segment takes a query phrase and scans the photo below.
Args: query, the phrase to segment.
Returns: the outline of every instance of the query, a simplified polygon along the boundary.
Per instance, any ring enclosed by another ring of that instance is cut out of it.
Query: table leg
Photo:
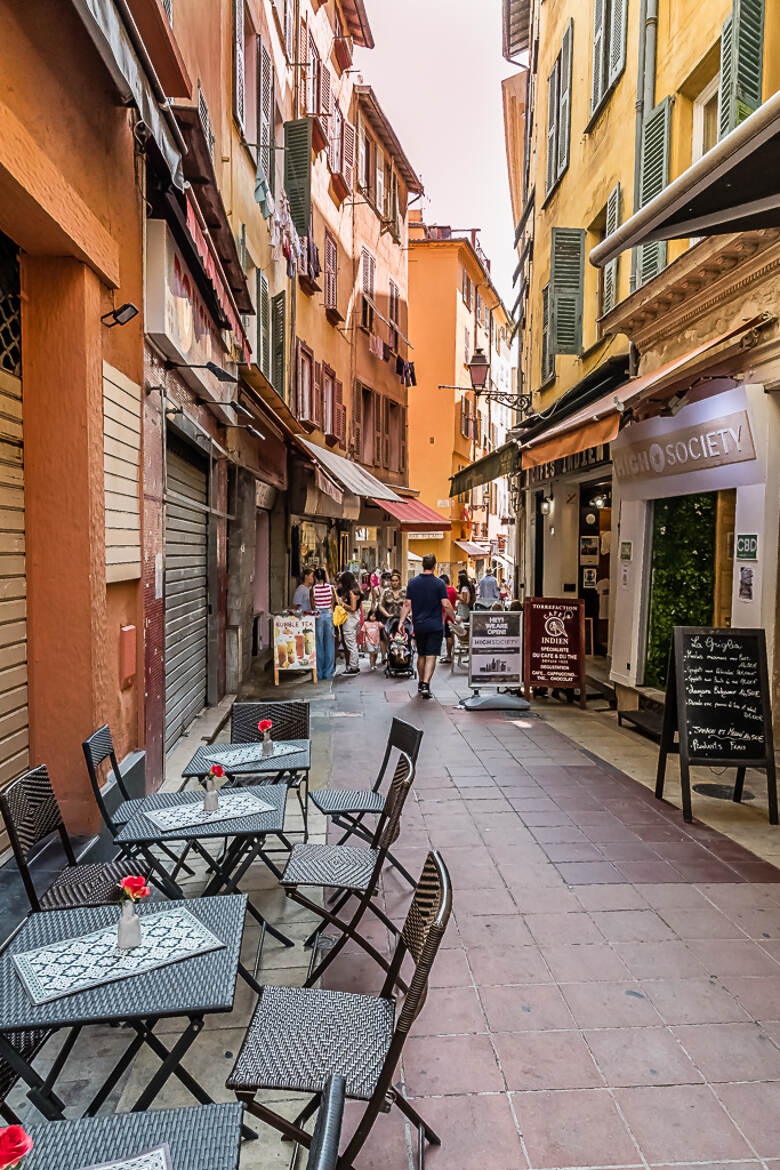
[[[95,1116],[114,1088],[123,1074],[132,1062],[144,1043],[143,1036],[135,1036],[125,1050],[114,1068],[101,1085],[100,1089],[88,1106],[84,1114],[85,1117]]]
[[[238,883],[255,856],[264,856],[259,845],[259,840],[255,840],[254,844],[248,848],[247,856],[243,861],[237,875],[232,875],[211,857],[212,863],[215,868],[215,876],[201,897],[220,892],[227,894],[240,891]],[[247,899],[247,910],[263,929],[268,931],[275,939],[287,947],[293,947],[295,943],[265,919],[263,915],[253,906],[251,899]],[[194,847],[198,853],[206,858],[210,856],[200,842],[194,842]],[[276,874],[280,873],[266,859],[266,863]],[[246,843],[242,842],[239,852],[246,847]],[[227,857],[232,855],[229,849]],[[261,934],[261,947],[263,937]]]

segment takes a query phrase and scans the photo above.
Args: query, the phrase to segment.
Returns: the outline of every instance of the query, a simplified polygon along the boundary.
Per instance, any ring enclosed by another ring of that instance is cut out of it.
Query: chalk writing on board
[[[688,743],[690,757],[725,758],[762,758],[765,750],[765,718],[762,701],[761,672],[757,646],[754,639],[723,634],[686,634],[683,644],[682,669]]]

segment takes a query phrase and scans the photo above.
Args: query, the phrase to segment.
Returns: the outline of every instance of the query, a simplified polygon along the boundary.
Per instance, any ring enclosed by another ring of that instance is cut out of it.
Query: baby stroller
[[[385,677],[404,678],[412,678],[416,677],[414,648],[412,638],[412,626],[408,617],[401,629],[399,616],[393,616],[385,623],[385,635],[388,642],[385,671]]]

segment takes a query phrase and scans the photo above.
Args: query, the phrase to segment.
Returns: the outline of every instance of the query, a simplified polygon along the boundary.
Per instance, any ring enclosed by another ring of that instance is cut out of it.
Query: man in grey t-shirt
[[[478,585],[477,597],[480,602],[487,603],[493,603],[500,600],[500,593],[498,583],[494,573],[496,572],[491,565],[488,569]]]
[[[304,571],[301,582],[296,589],[293,597],[292,608],[300,611],[307,612],[312,610],[310,590],[313,584],[313,569],[309,568]]]

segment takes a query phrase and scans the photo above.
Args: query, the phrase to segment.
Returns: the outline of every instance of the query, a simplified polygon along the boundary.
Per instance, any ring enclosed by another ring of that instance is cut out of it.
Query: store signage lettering
[[[522,472],[525,488],[530,487],[560,476],[570,474],[579,470],[600,465],[608,462],[608,456],[604,445],[599,445],[526,470]]]
[[[758,558],[758,534],[738,534],[736,538],[736,560],[756,561]]]
[[[408,540],[442,540],[445,534],[443,530],[436,530],[438,531],[418,532],[408,532]]]
[[[756,454],[747,411],[743,410],[650,439],[613,446],[613,466],[616,477],[620,482],[679,474],[694,470],[701,470],[753,460]]]

